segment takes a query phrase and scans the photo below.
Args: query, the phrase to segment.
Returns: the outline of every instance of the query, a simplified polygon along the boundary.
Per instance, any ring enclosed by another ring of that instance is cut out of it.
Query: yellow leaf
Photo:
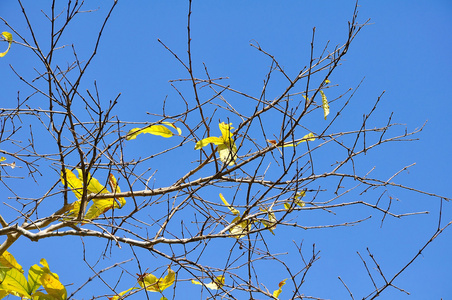
[[[193,284],[202,285],[212,290],[216,290],[221,288],[224,284],[225,283],[225,279],[224,276],[217,276],[211,283],[207,284],[202,283],[192,279],[191,282]]]
[[[31,267],[30,268],[28,272],[28,291],[33,295],[41,285],[40,277],[44,274],[44,270],[39,266],[36,264]]]
[[[175,272],[169,268],[168,269],[168,274],[163,278],[158,278],[152,274],[148,274],[146,273],[142,275],[139,275],[139,277],[138,282],[141,287],[144,288],[149,291],[154,292],[161,292],[173,284],[175,280]]]
[[[326,96],[322,90],[320,90],[320,92],[322,99],[322,106],[324,113],[324,117],[326,121],[327,118],[328,113],[329,115],[329,107],[328,102]]]
[[[5,161],[7,159],[4,157],[0,157],[0,162]]]
[[[325,84],[329,84],[331,81],[328,79],[327,78],[324,82]]]
[[[41,292],[37,292],[32,295],[34,296],[38,296],[38,299],[66,300],[67,296],[67,292],[65,288],[61,283],[57,274],[50,271],[47,261],[44,258],[39,261],[42,266],[35,265],[30,268],[29,274],[29,287],[32,292],[37,290],[41,284],[47,292],[48,296]],[[30,279],[32,280],[30,283]]]
[[[222,134],[220,137],[208,137],[204,139],[197,142],[195,146],[195,150],[201,149],[203,147],[211,143],[219,146],[217,150],[219,154],[220,159],[223,163],[227,163],[230,166],[234,165],[237,158],[237,148],[233,139],[233,134],[230,130],[234,129],[231,125],[231,123],[227,124],[223,122],[218,125]]]
[[[307,191],[303,190],[299,192],[294,196],[295,200],[298,200],[306,195],[306,192]]]
[[[18,269],[14,268],[0,268],[0,288],[6,291],[10,294],[21,297],[30,297],[28,290],[28,285],[27,281],[25,277]]]
[[[235,215],[236,215],[240,216],[240,212],[228,203],[225,199],[221,193],[219,195],[221,199],[225,205],[231,212],[232,213]]]
[[[224,143],[219,145],[218,148],[218,152],[220,156],[220,160],[225,163],[228,163],[229,167],[235,164],[235,160],[237,159],[237,149],[235,143],[231,140],[232,143]]]
[[[223,140],[226,141],[232,138],[233,134],[231,131],[235,127],[232,127],[232,123],[227,124],[223,122],[219,124],[220,132],[221,130]]]
[[[172,123],[168,122],[162,122],[162,123],[175,129],[178,133],[178,135],[181,135],[182,133],[181,129],[177,127]]]
[[[113,208],[118,208],[115,200],[111,198],[106,198],[108,199],[93,199],[93,204],[91,205],[86,213],[85,218],[91,220],[91,219],[95,219],[100,215],[104,213]]]
[[[98,194],[109,193],[107,189],[102,185],[99,182],[96,178],[92,177],[90,173],[88,173],[87,184],[88,182],[87,192],[90,193],[94,193]],[[79,179],[83,185],[83,183],[84,179],[82,170],[77,168],[76,170],[78,171]]]
[[[67,185],[74,193],[77,198],[80,199],[82,198],[82,194],[83,184],[81,180],[75,176],[75,175],[72,171],[65,169],[61,174],[61,180],[64,186],[66,182],[67,180]],[[64,179],[64,173],[66,176],[66,181]]]
[[[8,52],[11,46],[13,40],[12,35],[11,33],[4,31],[6,32],[2,32],[2,34],[4,38],[8,43],[8,47],[6,51],[1,53],[0,52],[0,57],[4,57]]]
[[[305,202],[300,199],[305,196],[306,192],[307,191],[303,191],[305,190],[299,192],[294,196],[294,200],[293,202],[297,205],[301,207],[303,207],[305,206]],[[284,203],[284,206],[286,210],[289,210],[291,208],[291,204],[289,203]]]
[[[7,268],[14,268],[21,272],[22,273],[24,273],[24,271],[21,265],[17,263],[17,262],[12,254],[11,254],[7,251],[5,251],[0,257],[0,268],[6,267]]]
[[[134,287],[130,288],[122,292],[117,295],[112,297],[108,297],[109,300],[117,300],[121,298],[122,299],[121,297],[123,296],[132,290],[137,289],[138,289],[137,287]]]
[[[310,133],[306,135],[298,142],[296,143],[291,143],[285,144],[279,147],[295,147],[302,143],[303,142],[309,141],[314,141],[315,139],[315,137],[313,133]]]
[[[121,191],[117,183],[117,181],[113,174],[110,174],[109,178],[109,182],[110,186],[112,189],[113,193],[121,193]],[[116,198],[117,201],[118,199],[119,205],[118,203],[118,208],[122,208],[126,203],[126,202],[125,198],[121,197],[122,198]]]
[[[268,217],[268,221],[265,220],[261,222],[267,228],[268,228],[270,232],[274,235],[274,234],[273,230],[277,227],[276,226],[277,221],[275,216],[271,209],[266,210],[261,208],[259,208],[260,211],[265,212],[266,212]]]
[[[153,125],[143,128],[134,128],[129,131],[126,137],[126,140],[131,140],[136,138],[138,134],[147,133],[157,135],[167,138],[171,137],[175,134],[173,132],[163,125]],[[173,124],[168,122],[162,122],[167,126],[169,126],[177,130],[178,135],[182,134],[181,133],[181,129],[177,127]]]
[[[247,220],[245,220],[235,225],[230,229],[230,233],[233,234],[236,239],[239,239],[247,235],[247,231],[248,233],[251,228],[251,221]],[[239,215],[232,220],[232,224],[233,224],[239,221],[241,218]]]
[[[276,298],[278,298],[279,294],[280,295],[282,291],[281,287],[285,285],[285,281],[288,279],[285,279],[279,283],[279,289],[274,291],[272,295]]]
[[[211,143],[215,144],[216,145],[220,145],[224,143],[223,139],[218,137],[210,137],[206,138],[197,142],[195,146],[195,150],[198,150],[207,145]]]
[[[250,229],[251,223],[252,222],[248,220],[244,220],[232,226],[229,230],[232,235],[234,235],[234,237],[238,239],[246,235],[246,234]],[[219,195],[221,199],[225,205],[233,214],[237,216],[233,219],[231,223],[233,224],[237,222],[241,219],[240,212],[228,203],[221,193]]]
[[[92,203],[85,216],[86,219],[94,219],[112,208],[121,208],[125,205],[126,201],[124,198],[115,198],[99,199],[93,198]],[[78,179],[73,172],[69,170],[65,170],[68,185],[72,190],[78,199],[81,199],[83,187],[83,174],[81,169],[77,169],[79,175]],[[99,183],[99,181],[88,173],[88,183],[87,192],[90,193],[101,194],[110,193],[104,186]],[[80,208],[80,201],[75,201],[72,205],[72,209],[65,215],[74,217],[78,216]],[[114,176],[110,173],[109,178],[109,183],[115,193],[120,193],[121,191]],[[61,179],[64,184],[64,178],[62,174]]]
[[[40,280],[42,285],[48,294],[48,295],[52,296],[56,299],[58,299],[65,300],[67,297],[67,293],[65,288],[58,279],[51,274],[47,273],[46,273],[41,276]]]
[[[80,210],[80,206],[81,202],[79,199],[71,204],[72,206],[72,207],[66,215],[70,217],[77,217]]]

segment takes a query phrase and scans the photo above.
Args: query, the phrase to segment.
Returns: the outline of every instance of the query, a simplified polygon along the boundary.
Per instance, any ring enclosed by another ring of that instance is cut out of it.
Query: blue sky
[[[388,144],[366,155],[360,165],[362,171],[376,167],[373,175],[386,179],[406,165],[417,164],[396,178],[397,182],[447,197],[452,197],[449,189],[451,164],[450,155],[452,127],[449,122],[452,111],[450,86],[452,63],[449,53],[452,46],[452,2],[443,1],[360,1],[358,22],[363,23],[370,19],[352,44],[342,64],[329,79],[337,86],[327,96],[334,97],[362,83],[348,109],[338,121],[339,128],[350,129],[359,126],[363,115],[369,111],[380,94],[386,91],[368,127],[384,125],[393,111],[392,122],[404,124],[398,131],[412,131],[427,122],[422,131],[415,136],[419,141]],[[312,28],[316,27],[315,46],[319,52],[329,40],[329,49],[344,42],[347,36],[347,22],[352,16],[355,1],[194,1],[191,27],[194,70],[195,76],[204,77],[204,62],[212,77],[230,77],[227,81],[233,88],[259,96],[270,61],[249,44],[257,43],[276,58],[288,74],[294,76],[309,60]],[[186,55],[187,2],[182,1],[120,1],[106,28],[96,57],[83,82],[84,89],[91,88],[95,79],[103,99],[112,99],[121,92],[120,101],[115,111],[123,121],[157,121],[146,112],[160,113],[164,98],[177,103],[168,105],[168,112],[178,110],[177,93],[167,81],[187,77],[185,70],[157,40],[161,41],[184,59]],[[336,277],[341,276],[358,300],[372,291],[372,285],[356,251],[365,257],[367,246],[390,277],[412,258],[434,233],[438,225],[439,200],[429,196],[398,190],[389,190],[390,195],[398,200],[393,203],[394,212],[430,211],[428,215],[413,216],[400,219],[388,218],[380,228],[382,216],[369,209],[347,209],[330,218],[318,213],[298,217],[307,225],[353,220],[373,215],[372,219],[354,227],[300,231],[281,229],[275,237],[267,237],[276,252],[294,252],[292,244],[280,242],[283,238],[302,242],[307,251],[314,243],[322,255],[306,279],[304,294],[330,299],[347,299],[348,293]],[[424,251],[422,256],[394,283],[409,292],[410,296],[390,288],[378,299],[445,299],[452,294],[452,289],[448,281],[452,264],[450,252],[452,234],[449,228]],[[79,238],[72,237],[31,242],[22,237],[10,250],[26,270],[44,256],[64,283],[74,282],[75,288],[94,274],[81,261],[81,243]],[[9,65],[28,78],[34,78],[33,67],[39,63],[25,47],[14,44],[9,54],[0,60],[0,76],[1,80],[0,107],[14,107],[18,89],[25,96],[31,92],[10,70]],[[95,33],[107,11],[102,1],[87,1],[86,8],[99,10],[81,15],[69,30],[61,44],[73,44],[82,60],[91,52]],[[159,169],[156,186],[172,183],[175,176],[185,173],[191,166],[186,164],[197,159],[197,153],[187,157],[178,152],[166,161],[152,161],[154,169]],[[38,39],[45,41],[49,29],[40,10],[46,10],[44,2],[24,1],[24,5],[38,33]],[[0,15],[19,32],[26,32],[26,26],[16,1],[1,1]],[[156,151],[167,146],[162,140],[144,137],[128,145],[129,157],[144,156],[149,149]],[[272,290],[282,278],[278,269],[261,265],[262,282]],[[114,250],[113,256],[100,261],[99,266],[107,266],[133,257],[130,251]],[[95,261],[105,246],[104,242],[86,238],[90,262]],[[75,295],[75,299],[86,299],[107,293],[108,289],[91,285]],[[153,258],[143,250],[137,250],[151,270],[167,263]],[[199,288],[182,281],[179,287],[194,298],[199,298]],[[24,192],[31,195],[45,189],[47,174],[56,175],[47,169],[40,185]],[[442,225],[452,220],[451,204],[444,202]],[[269,99],[285,87],[278,78],[268,92]],[[62,50],[57,58],[59,62],[72,61],[70,47]],[[242,98],[231,95],[227,98],[239,108],[248,109]],[[126,289],[132,280],[125,275],[117,290]],[[189,85],[177,84],[188,98],[192,97]],[[1,203],[12,202],[3,186]],[[219,249],[214,248],[209,259],[214,263]],[[2,215],[14,212],[0,204]],[[135,264],[125,266],[133,274],[137,273]],[[37,96],[34,104],[39,107],[43,97]],[[295,258],[289,258],[289,264],[301,263]],[[228,247],[228,243],[223,241],[219,247]],[[1,22],[0,31],[8,31]],[[332,114],[339,107],[331,105]],[[280,299],[288,298],[283,290]]]

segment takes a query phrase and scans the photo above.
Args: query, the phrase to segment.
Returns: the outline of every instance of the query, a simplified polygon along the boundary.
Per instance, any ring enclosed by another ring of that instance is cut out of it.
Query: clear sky
[[[414,142],[402,142],[385,145],[367,154],[360,168],[368,170],[375,166],[374,174],[386,179],[407,165],[417,164],[396,178],[396,182],[448,197],[452,197],[450,190],[452,164],[450,159],[452,127],[450,123],[452,66],[450,51],[452,47],[452,1],[426,1],[372,1],[364,0],[360,2],[358,21],[363,23],[370,19],[352,44],[342,64],[329,79],[337,87],[331,90],[330,97],[337,96],[363,81],[347,111],[338,122],[344,129],[357,127],[381,93],[385,92],[369,126],[383,126],[393,111],[392,122],[404,124],[399,131],[411,131],[427,123]],[[249,44],[257,43],[276,58],[288,74],[295,76],[301,67],[308,63],[312,28],[316,27],[315,45],[318,52],[329,42],[329,50],[345,41],[355,2],[350,0],[338,1],[195,1],[193,5],[191,34],[195,76],[204,77],[204,62],[212,77],[229,77],[228,84],[239,90],[259,96],[270,61]],[[130,1],[120,0],[106,28],[95,60],[83,84],[90,89],[95,79],[103,99],[112,99],[121,92],[120,102],[115,112],[124,121],[155,121],[146,112],[160,112],[163,100],[179,97],[168,80],[188,77],[185,70],[157,40],[159,39],[175,52],[185,58],[187,39],[187,1]],[[285,252],[287,245],[279,242],[285,237],[300,242],[308,249],[314,244],[322,255],[306,279],[305,294],[330,299],[348,299],[349,295],[337,277],[343,278],[357,300],[372,292],[372,284],[356,251],[365,256],[367,246],[390,278],[410,260],[437,230],[440,201],[428,196],[391,189],[396,213],[426,211],[431,213],[401,219],[389,218],[380,226],[382,216],[369,209],[337,211],[336,219],[322,219],[327,222],[357,219],[372,215],[371,219],[358,226],[297,232],[282,229],[267,240],[275,244],[275,251]],[[422,256],[394,282],[411,295],[392,289],[387,290],[379,299],[448,299],[452,293],[450,281],[452,262],[450,256],[452,229],[448,229],[424,251]],[[73,282],[76,288],[94,273],[81,263],[81,243],[78,237],[42,240],[34,244],[23,237],[9,249],[26,269],[44,256],[63,283]],[[29,50],[14,43],[8,55],[0,59],[0,107],[14,107],[18,91],[30,92],[11,71],[9,65],[30,78],[34,75],[33,67],[38,63]],[[86,58],[92,49],[95,33],[111,1],[86,1],[85,8],[97,11],[80,15],[61,43],[74,44],[81,59]],[[31,21],[38,29],[38,37],[45,41],[49,28],[42,13],[49,1],[23,1]],[[26,32],[26,24],[16,1],[4,0],[0,2],[0,16],[19,32]],[[156,186],[172,182],[176,167],[197,158],[196,154],[189,158],[174,156],[169,162],[155,161],[153,168],[160,170]],[[130,145],[129,152],[137,156],[145,155],[148,148],[166,146],[155,139],[144,137]],[[75,299],[89,299],[94,295],[101,295],[109,291],[99,284],[88,286],[76,295]],[[275,286],[281,279],[278,270],[262,269],[262,282]],[[134,257],[125,250],[99,262],[102,267]],[[441,224],[452,221],[452,203],[444,202]],[[199,298],[199,288],[184,282],[177,288],[186,289],[189,298]],[[312,225],[322,223],[313,216],[303,216],[297,221]],[[9,192],[1,185],[1,203],[12,203]],[[164,263],[150,256],[146,262],[152,270]],[[89,239],[89,247],[103,249],[105,243]],[[71,61],[69,48],[57,59]],[[276,83],[269,91],[269,97],[283,87]],[[8,217],[7,207],[0,203],[0,211]],[[191,96],[189,87],[180,85],[181,90]],[[89,258],[93,263],[98,257],[100,250]],[[137,273],[135,265],[129,264],[130,273]],[[9,31],[0,21],[0,31]],[[37,96],[35,106],[44,106]],[[7,43],[0,43],[1,52]],[[284,290],[279,299],[286,299]],[[183,299],[181,292],[175,299]],[[231,96],[231,101],[242,101]],[[300,263],[294,258],[290,263]]]

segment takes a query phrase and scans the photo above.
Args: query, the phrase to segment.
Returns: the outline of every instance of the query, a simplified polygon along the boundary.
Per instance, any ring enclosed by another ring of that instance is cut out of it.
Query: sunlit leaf
[[[206,138],[197,142],[195,146],[195,150],[198,150],[207,145],[211,143],[215,144],[216,145],[220,145],[224,143],[224,141],[222,138],[218,137],[209,137],[207,138]]]
[[[291,143],[285,144],[279,147],[295,147],[302,143],[303,142],[309,141],[314,141],[315,139],[315,137],[313,133],[309,133],[304,136],[303,137],[299,142],[295,143]]]
[[[77,217],[80,210],[81,201],[79,200],[78,200],[74,202],[70,205],[72,206],[70,210],[66,214],[66,216],[71,217]]]
[[[5,268],[3,267],[10,268],[14,268],[21,272],[22,273],[24,273],[24,271],[21,265],[17,263],[17,262],[12,254],[7,251],[5,251],[0,257],[0,268]]]
[[[61,175],[61,180],[63,184],[65,184],[64,173],[66,174],[67,186],[72,189],[72,190],[78,199],[81,199],[83,190],[83,174],[82,170],[77,168],[78,178],[76,176],[73,172],[67,169],[64,170]],[[90,173],[88,173],[87,184],[88,182],[87,191],[89,193],[97,193],[95,194],[109,193],[107,189],[102,185],[99,182],[96,178],[92,177]]]
[[[237,239],[239,239],[243,237],[248,233],[251,228],[251,221],[247,220],[244,220],[235,225],[230,229],[230,233]],[[234,218],[231,223],[233,224],[238,222],[241,218],[241,216],[238,216]]]
[[[30,294],[34,294],[41,285],[40,277],[41,279],[41,277],[45,272],[42,268],[36,264],[31,267],[30,268],[28,272],[28,290]]]
[[[126,201],[124,198],[116,198],[98,199],[94,198],[91,205],[86,213],[85,218],[88,219],[95,219],[100,215],[113,208],[121,208],[125,205]],[[66,178],[67,176],[68,187],[70,187],[78,199],[81,199],[83,187],[83,173],[81,169],[77,169],[78,175],[78,179],[73,172],[69,170],[65,170]],[[96,178],[92,177],[89,172],[87,180],[88,182],[87,192],[90,193],[101,194],[110,193]],[[78,216],[80,208],[80,201],[75,201],[72,205],[72,207],[66,215],[74,217]],[[109,176],[109,183],[113,191],[117,193],[121,192],[116,179],[111,173]],[[64,177],[62,172],[61,180],[64,184]]]
[[[277,145],[277,141],[275,140],[268,140],[266,141],[273,145]]]
[[[117,181],[113,174],[110,174],[109,179],[109,183],[113,193],[121,193],[121,191],[117,183]],[[126,201],[125,198],[121,197],[122,198],[117,198],[115,199],[119,202],[118,205],[119,207],[117,208],[121,208],[125,205]]]
[[[0,162],[5,161],[7,159],[4,157],[0,157]]]
[[[260,211],[265,212],[266,212],[268,217],[268,221],[263,219],[262,223],[274,236],[274,234],[273,230],[277,227],[276,226],[277,221],[275,215],[272,211],[271,209],[266,210],[262,208],[259,208]]]
[[[112,297],[108,297],[109,300],[116,300],[120,299],[120,298],[128,293],[133,290],[138,289],[137,287],[133,287],[128,289],[124,291],[123,291],[117,295],[116,295]]]
[[[322,99],[322,106],[324,113],[324,117],[326,121],[327,118],[328,113],[329,115],[329,106],[326,96],[322,90],[320,90],[320,92]]]
[[[0,270],[0,289],[4,290],[13,295],[23,297],[30,297],[28,290],[28,284],[26,279],[22,272],[15,268],[11,268],[1,267]]]
[[[64,186],[65,185],[67,181],[67,186],[72,190],[77,198],[80,199],[82,198],[82,193],[83,185],[82,181],[78,178],[76,176],[73,172],[67,169],[63,169],[65,170],[61,173],[61,180]],[[64,174],[66,175],[66,179],[65,181]]]
[[[142,128],[134,128],[129,131],[126,137],[126,140],[129,140],[136,139],[137,135],[144,133],[147,133],[160,136],[167,138],[171,137],[175,134],[166,126],[173,128],[177,131],[178,135],[181,135],[181,129],[177,127],[173,124],[168,122],[161,122],[166,125],[153,125]]]
[[[303,202],[300,199],[301,198],[305,196],[306,195],[306,191],[305,190],[301,190],[303,191],[298,192],[294,197],[295,200],[300,202],[300,201]],[[303,207],[304,205],[305,207],[304,203],[304,201],[303,204],[296,203],[299,205]]]
[[[116,199],[108,198],[106,199],[92,199],[92,204],[89,208],[84,218],[90,220],[95,219],[101,215],[102,214],[113,208],[120,208],[115,200]]]
[[[234,235],[234,237],[238,239],[246,235],[246,234],[250,229],[251,221],[249,220],[244,220],[232,226],[229,230],[232,235]],[[239,221],[242,217],[240,216],[240,212],[228,203],[221,193],[219,195],[221,199],[227,208],[236,216],[232,221],[231,223],[233,224]]]
[[[327,78],[324,82],[325,84],[329,84],[331,81],[328,79]]]
[[[276,298],[278,298],[282,291],[282,286],[284,286],[287,279],[285,279],[279,283],[279,287],[278,290],[275,290],[272,295]]]
[[[240,215],[240,212],[228,203],[225,199],[221,193],[219,195],[221,199],[225,205],[231,212],[232,213],[235,215]]]
[[[139,276],[138,282],[141,287],[144,288],[149,291],[154,292],[161,292],[173,284],[175,280],[175,272],[169,268],[168,269],[168,274],[163,278],[158,278],[154,275],[145,273],[145,274]]]
[[[229,143],[225,143],[218,145],[218,152],[220,157],[220,161],[226,163],[230,166],[234,165],[237,158],[237,148],[233,140],[231,139]]]
[[[37,280],[43,286],[47,293],[46,295],[41,292],[37,292],[32,295],[36,296],[40,299],[65,300],[67,297],[67,292],[65,288],[61,283],[57,274],[50,271],[47,261],[43,257],[40,261],[41,266],[35,265],[30,268],[29,275],[29,281],[30,279],[30,272],[34,273],[31,275],[32,281],[28,283],[29,287],[36,290]],[[46,296],[51,296],[50,298]]]
[[[92,177],[90,173],[88,173],[87,184],[88,182],[87,192],[90,193],[100,194],[105,193],[109,193],[107,189],[101,184],[99,182],[96,178]],[[79,179],[83,184],[84,180],[84,179],[82,170],[77,168],[76,170],[78,171]]]
[[[297,205],[301,207],[303,207],[305,206],[305,202],[300,199],[306,195],[306,192],[307,191],[303,190],[299,192],[294,196],[294,200],[293,202]],[[291,208],[291,204],[289,203],[284,203],[284,206],[286,210],[289,210]]]
[[[223,122],[218,125],[222,134],[220,137],[208,137],[204,139],[197,142],[195,146],[195,150],[199,150],[209,144],[212,143],[218,146],[217,150],[219,154],[220,159],[223,163],[227,163],[230,166],[234,165],[237,158],[237,148],[235,144],[233,137],[232,139],[233,133],[230,131],[235,128],[233,128],[230,123],[228,124]]]
[[[205,284],[198,281],[192,279],[191,282],[191,283],[199,285],[202,285],[212,290],[216,290],[221,288],[224,284],[225,283],[225,279],[224,276],[217,276],[214,280],[208,284]]]
[[[175,129],[177,131],[178,135],[181,135],[182,133],[181,129],[177,127],[172,123],[168,122],[161,122],[164,124]]]
[[[1,53],[0,52],[0,57],[4,57],[8,52],[11,46],[13,39],[12,34],[8,32],[4,31],[6,32],[2,32],[2,35],[4,38],[8,43],[8,47],[6,51]]]
[[[52,296],[56,299],[58,299],[65,300],[67,297],[67,293],[65,288],[58,279],[51,274],[47,273],[46,273],[41,276],[40,280],[42,285],[48,294],[48,295]]]

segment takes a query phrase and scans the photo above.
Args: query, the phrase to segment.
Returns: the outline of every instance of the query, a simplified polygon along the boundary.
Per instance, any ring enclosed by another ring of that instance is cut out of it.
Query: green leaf
[[[328,113],[329,115],[329,106],[326,96],[322,90],[320,90],[320,92],[322,99],[322,106],[324,113],[324,117],[326,121],[327,118]]]
[[[8,47],[6,51],[0,53],[0,57],[4,57],[8,52],[11,46],[13,39],[12,34],[8,32],[4,31],[6,32],[2,32],[2,35],[4,39],[8,42]]]

